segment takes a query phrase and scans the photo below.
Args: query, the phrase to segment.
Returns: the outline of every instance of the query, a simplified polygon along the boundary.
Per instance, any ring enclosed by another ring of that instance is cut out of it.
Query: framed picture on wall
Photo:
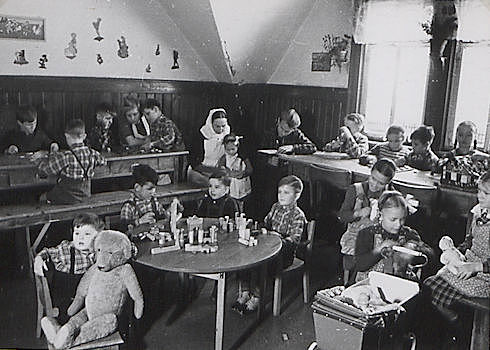
[[[0,14],[0,38],[16,39],[37,40],[45,40],[45,20],[41,18],[18,16],[4,15]]]

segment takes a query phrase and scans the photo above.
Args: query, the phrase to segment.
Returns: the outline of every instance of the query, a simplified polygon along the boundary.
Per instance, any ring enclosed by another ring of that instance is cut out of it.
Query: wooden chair
[[[283,276],[289,272],[294,271],[299,269],[303,269],[303,297],[304,303],[308,303],[310,298],[309,279],[309,266],[311,259],[315,227],[315,221],[313,220],[307,224],[307,237],[305,253],[305,259],[303,260],[295,257],[292,265],[280,272],[275,276],[274,283],[273,308],[273,315],[277,317],[280,313],[281,307],[282,280]]]

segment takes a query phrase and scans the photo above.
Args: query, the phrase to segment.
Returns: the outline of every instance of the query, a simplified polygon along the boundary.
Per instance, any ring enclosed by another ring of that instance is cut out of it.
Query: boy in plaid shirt
[[[357,113],[350,113],[344,119],[344,125],[339,130],[339,136],[335,139],[325,145],[324,151],[331,152],[340,152],[347,153],[352,158],[358,158],[367,152],[369,149],[368,139],[366,135],[362,134],[364,127],[364,116]]]
[[[166,151],[175,150],[181,150],[185,149],[181,132],[179,130],[173,121],[165,116],[162,112],[159,103],[154,99],[147,99],[143,106],[143,113],[149,122],[150,124],[150,142],[144,145],[145,148],[150,149],[155,148]]]
[[[34,273],[39,276],[45,276],[45,270],[50,281],[50,288],[54,305],[60,309],[60,317],[68,318],[66,311],[74,296],[79,281],[82,276],[95,262],[95,256],[93,248],[93,241],[98,234],[103,228],[103,223],[98,216],[92,213],[84,213],[76,216],[73,221],[73,235],[72,241],[64,240],[56,247],[44,248],[36,255],[34,262]]]
[[[120,216],[121,222],[125,228],[129,228],[129,225],[136,226],[144,224],[153,224],[158,220],[166,218],[169,218],[169,215],[163,206],[155,197],[156,185],[158,181],[158,175],[154,169],[147,165],[135,165],[132,174],[134,182],[134,188],[131,192],[131,198],[122,205]]]
[[[80,202],[91,195],[91,179],[94,175],[94,167],[107,164],[105,160],[100,153],[84,145],[84,141],[86,137],[85,126],[84,122],[79,119],[73,119],[68,122],[65,128],[65,136],[69,149],[61,152],[55,152],[50,154],[48,159],[41,161],[37,168],[41,176],[57,175],[57,182],[55,186],[47,195],[48,202],[54,204],[72,204]],[[35,162],[36,157],[32,158]]]

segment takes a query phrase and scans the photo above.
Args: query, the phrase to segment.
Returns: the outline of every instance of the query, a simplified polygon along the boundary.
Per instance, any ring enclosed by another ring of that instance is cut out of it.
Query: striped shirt
[[[376,146],[372,149],[370,150],[369,154],[374,155],[379,159],[384,158],[386,158],[394,160],[407,157],[411,151],[409,147],[407,146],[402,146],[401,150],[395,151],[391,150],[388,145],[388,143],[384,143]]]
[[[64,177],[75,180],[80,180],[94,177],[94,169],[96,166],[105,165],[106,161],[100,153],[82,144],[75,144],[70,148],[72,149],[59,152],[51,153],[48,159],[41,162],[38,167],[39,172],[44,175],[56,175],[59,177]]]
[[[291,239],[295,244],[299,244],[301,240],[306,222],[306,218],[304,212],[298,207],[296,203],[290,204],[292,205],[283,206],[276,202],[273,205],[270,211],[265,218],[264,222],[267,229],[279,233],[283,239]]]

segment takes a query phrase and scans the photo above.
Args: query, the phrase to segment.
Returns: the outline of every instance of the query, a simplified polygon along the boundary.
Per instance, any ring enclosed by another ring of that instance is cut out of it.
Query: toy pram
[[[402,305],[419,293],[419,286],[416,282],[379,272],[369,272],[368,278],[359,282],[348,288],[340,287],[335,287],[317,292],[312,306],[315,329],[316,341],[310,345],[309,349],[328,350],[359,350],[363,348],[363,344],[373,342],[379,346],[378,340],[382,332],[388,330],[394,326],[400,313],[405,311]],[[415,348],[415,336],[411,335],[412,348]]]

